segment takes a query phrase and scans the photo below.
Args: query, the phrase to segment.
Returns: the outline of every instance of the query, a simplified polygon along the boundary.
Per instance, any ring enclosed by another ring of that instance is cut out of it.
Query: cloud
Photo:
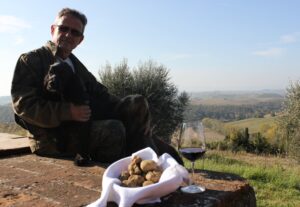
[[[286,43],[290,43],[298,41],[297,40],[297,38],[293,35],[285,35],[280,37],[281,42]]]
[[[25,21],[14,16],[4,15],[0,15],[0,33],[15,33],[23,29],[30,28],[31,26],[30,24]]]
[[[259,56],[268,57],[279,56],[283,54],[284,50],[283,48],[271,48],[269,49],[258,51],[253,52],[253,54]]]
[[[300,38],[300,32],[295,32],[295,33],[283,35],[280,37],[280,41],[283,43],[292,43],[297,42]]]
[[[20,36],[16,36],[14,41],[14,45],[19,45],[23,43],[24,42],[24,38]]]
[[[180,60],[189,59],[201,57],[208,56],[204,54],[195,54],[185,53],[181,53],[179,54],[173,54],[165,55],[165,59],[168,60]]]

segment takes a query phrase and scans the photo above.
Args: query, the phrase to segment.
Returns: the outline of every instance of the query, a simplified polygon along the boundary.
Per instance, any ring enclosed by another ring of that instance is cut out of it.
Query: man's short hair
[[[67,8],[63,8],[58,14],[57,17],[59,17],[59,18],[66,15],[71,15],[77,18],[82,22],[83,26],[83,31],[87,23],[87,19],[85,15],[82,13],[74,9]]]

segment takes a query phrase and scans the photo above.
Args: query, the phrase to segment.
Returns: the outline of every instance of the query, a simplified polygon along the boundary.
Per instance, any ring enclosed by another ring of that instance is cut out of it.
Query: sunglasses
[[[53,25],[58,27],[58,31],[64,33],[66,33],[70,31],[70,33],[73,35],[71,36],[79,37],[83,35],[82,32],[79,31],[75,29],[73,29],[67,26],[61,25]]]

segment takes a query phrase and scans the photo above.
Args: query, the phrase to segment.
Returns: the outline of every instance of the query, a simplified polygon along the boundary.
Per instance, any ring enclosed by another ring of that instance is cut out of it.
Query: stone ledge
[[[16,206],[21,207],[44,206],[48,207],[69,206],[84,206],[98,199],[101,193],[101,183],[102,177],[107,165],[99,163],[93,163],[93,165],[88,167],[75,167],[72,160],[54,159],[28,154],[30,151],[27,138],[0,132],[0,206],[7,207]],[[166,206],[179,207],[200,206],[223,207],[256,207],[256,201],[255,194],[253,189],[246,180],[236,175],[209,171],[196,171],[195,182],[204,186],[208,189],[204,193],[198,194],[184,194],[178,190],[162,198],[162,203],[149,204],[143,206]],[[111,207],[117,205],[110,202],[107,206]]]
[[[51,207],[62,206],[84,206],[98,199],[101,193],[101,185],[102,175],[107,165],[96,163],[89,167],[75,167],[72,160],[56,159],[36,156],[31,154],[29,155],[7,157],[0,159],[0,206],[6,207],[11,206],[25,207],[40,206],[47,206]],[[203,193],[199,194],[186,194],[182,193],[178,190],[169,195],[162,198],[162,203],[151,204],[143,206],[166,206],[181,207],[188,206],[237,207],[256,207],[255,193],[252,188],[244,178],[231,174],[227,174],[209,171],[196,171],[196,182],[205,186],[207,190]],[[108,206],[118,206],[109,202]]]
[[[0,133],[0,155],[1,157],[11,155],[22,154],[26,153],[30,153],[30,149],[28,139],[29,138],[17,135],[4,133]]]

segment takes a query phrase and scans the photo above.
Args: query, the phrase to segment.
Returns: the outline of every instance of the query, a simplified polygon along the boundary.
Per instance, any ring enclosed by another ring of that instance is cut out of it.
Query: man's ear
[[[79,45],[84,39],[84,35],[82,35],[80,40],[78,44]]]
[[[51,28],[51,35],[53,36],[55,30],[55,26],[53,25],[52,24],[50,30]]]

